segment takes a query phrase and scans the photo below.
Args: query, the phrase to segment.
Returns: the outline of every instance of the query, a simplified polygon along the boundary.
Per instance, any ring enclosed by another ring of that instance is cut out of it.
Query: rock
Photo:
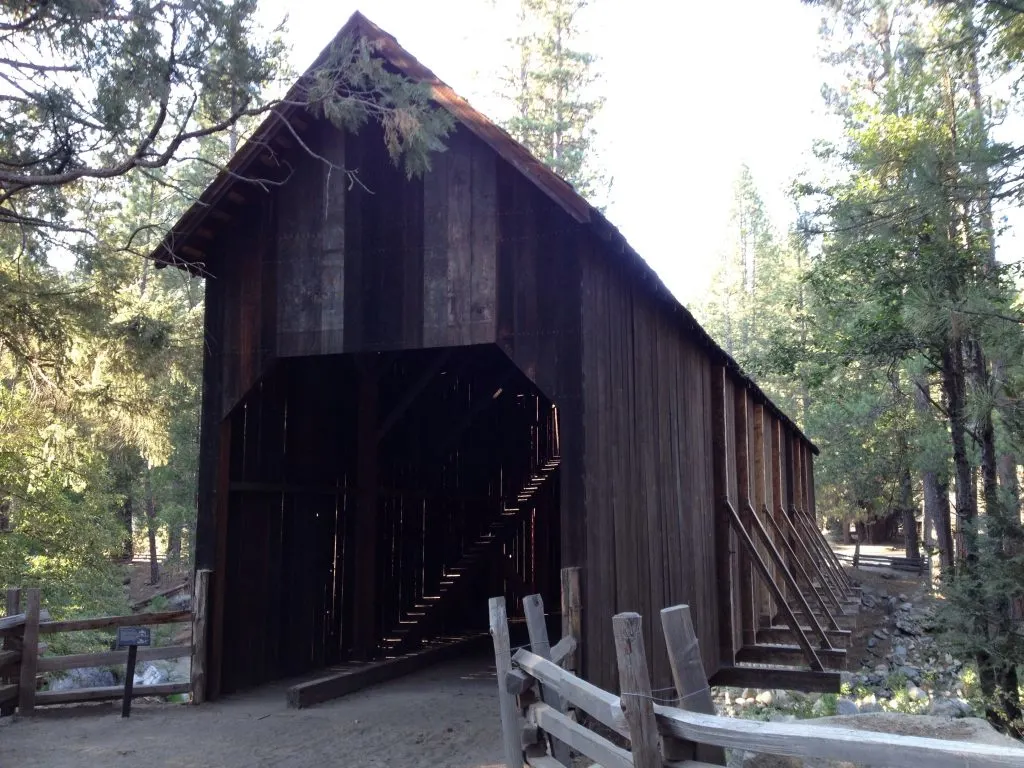
[[[798,758],[750,753],[745,754],[742,764],[742,768],[803,768],[804,762]]]
[[[774,697],[771,691],[762,691],[757,694],[755,698],[756,703],[762,706],[771,706],[773,703]]]
[[[837,713],[840,715],[855,715],[859,713],[859,710],[856,702],[845,698],[840,698],[837,703]]]
[[[904,662],[906,660],[908,652],[906,646],[898,645],[893,647],[891,654],[894,660],[900,663]]]
[[[873,670],[876,675],[887,675],[889,671],[889,667],[888,664],[879,664]]]
[[[907,665],[905,665],[898,668],[899,673],[903,675],[910,680],[916,683],[920,682],[921,671],[918,667]]]
[[[87,688],[110,687],[118,684],[111,670],[107,668],[94,667],[92,668],[78,668],[69,670],[62,676],[50,681],[49,690],[54,691],[63,691]]]
[[[911,612],[913,609],[913,604],[906,602],[900,603],[899,609],[904,612]]]
[[[868,638],[867,647],[870,649],[874,648],[878,643],[878,638],[873,636]]]
[[[141,674],[136,673],[134,680],[134,685],[157,685],[167,681],[167,671],[155,665],[149,664],[143,670]]]
[[[898,594],[898,599],[902,602],[906,602],[908,599],[906,595],[902,593]]]
[[[958,718],[969,717],[972,713],[973,709],[968,702],[960,698],[942,698],[933,700],[929,708],[928,714],[936,717]]]
[[[739,696],[744,699],[748,698],[752,698],[756,695],[753,690],[749,688],[744,688]]]
[[[769,722],[795,722],[797,719],[795,715],[787,713],[777,712],[772,712],[769,718]]]
[[[887,613],[891,613],[895,612],[897,608],[899,603],[897,599],[893,597],[886,598],[885,606]]]
[[[912,700],[917,701],[928,699],[928,693],[916,685],[910,683],[907,687],[907,691],[908,695]]]

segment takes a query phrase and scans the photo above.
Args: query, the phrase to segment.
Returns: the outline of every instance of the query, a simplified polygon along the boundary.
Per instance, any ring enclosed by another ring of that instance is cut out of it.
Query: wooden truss
[[[718,556],[726,561],[719,563],[721,670],[711,682],[724,685],[769,685],[816,690],[839,690],[839,671],[846,667],[846,649],[860,603],[858,588],[853,585],[815,523],[811,446],[800,436],[792,432],[741,387],[731,391],[725,376],[715,376],[712,401],[714,412],[717,493]]]

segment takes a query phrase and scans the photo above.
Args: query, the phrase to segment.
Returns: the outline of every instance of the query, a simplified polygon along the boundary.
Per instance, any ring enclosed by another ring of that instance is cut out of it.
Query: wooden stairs
[[[534,505],[537,493],[555,473],[560,465],[560,456],[553,456],[537,468],[524,484],[513,500],[503,503],[502,510],[479,537],[464,549],[460,558],[454,565],[447,567],[443,574],[436,594],[424,595],[414,606],[403,614],[394,628],[386,634],[382,641],[382,648],[387,658],[407,653],[420,645],[452,599],[457,595],[461,584],[467,583],[470,574],[488,560],[487,555],[491,549],[505,540],[525,518]]]

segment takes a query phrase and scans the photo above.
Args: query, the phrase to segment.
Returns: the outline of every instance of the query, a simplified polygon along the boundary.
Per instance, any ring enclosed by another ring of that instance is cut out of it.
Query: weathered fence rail
[[[504,598],[491,598],[489,606],[491,632],[494,643],[505,759],[508,768],[571,766],[574,752],[605,768],[660,768],[664,766],[699,768],[725,764],[723,748],[801,758],[820,758],[899,768],[1007,768],[1024,766],[1024,750],[1014,747],[967,743],[819,725],[750,721],[716,716],[687,605],[663,609],[661,618],[673,674],[676,706],[664,706],[651,693],[640,615],[633,613],[616,614],[613,621],[621,696],[602,690],[558,665],[575,654],[577,639],[566,635],[555,647],[564,649],[557,655],[551,651],[547,636],[531,629],[530,648],[510,652]],[[580,723],[584,714],[611,731],[611,739]],[[535,612],[544,608],[536,594],[523,600]]]
[[[36,706],[116,700],[124,696],[124,688],[120,686],[77,689],[64,691],[38,690],[42,673],[62,671],[86,667],[127,665],[128,651],[123,649],[55,656],[42,655],[46,647],[39,638],[59,633],[117,629],[126,626],[154,626],[176,624],[191,624],[193,637],[198,633],[205,634],[206,621],[205,610],[209,571],[199,571],[191,610],[179,610],[66,620],[51,620],[48,612],[41,608],[39,589],[8,589],[5,598],[7,615],[0,619],[0,715],[31,714]],[[132,686],[132,698],[151,696],[161,697],[192,692],[193,702],[202,701],[205,693],[202,664],[194,664],[190,682]],[[193,656],[193,643],[140,648],[137,652],[137,661],[153,661]]]
[[[874,555],[860,553],[860,544],[857,543],[852,555],[842,554],[836,554],[841,563],[857,567],[879,567],[921,573],[928,568],[928,560],[925,556],[909,557]]]

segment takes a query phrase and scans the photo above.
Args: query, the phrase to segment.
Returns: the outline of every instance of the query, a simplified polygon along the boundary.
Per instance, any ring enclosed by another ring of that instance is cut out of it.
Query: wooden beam
[[[115,700],[122,699],[125,691],[124,686],[111,686],[87,689],[79,689],[64,691],[41,691],[36,694],[36,704],[40,706]],[[179,694],[188,693],[189,689],[189,683],[165,683],[165,684],[133,686],[131,698],[148,697],[161,697]]]
[[[43,657],[39,659],[37,666],[37,672],[61,671],[79,668],[114,665],[121,665],[127,662],[127,648],[121,650],[59,656]],[[186,657],[191,654],[192,645],[175,645],[169,646],[138,648],[137,655],[137,661],[152,661]]]
[[[20,716],[29,716],[33,714],[35,703],[37,680],[36,682],[40,624],[41,594],[39,588],[31,588],[26,590],[26,601],[24,631],[22,638],[22,657],[20,670],[19,685],[18,712]]]
[[[199,704],[206,701],[206,675],[208,630],[208,598],[212,572],[208,569],[198,569],[195,574],[192,602],[192,611],[193,617],[190,673],[191,693],[191,704]]]
[[[777,522],[766,508],[765,516],[777,539],[782,542],[791,563],[793,563],[799,575],[807,585],[828,620],[828,629],[838,629],[835,619],[831,612],[826,605],[823,597],[804,568],[786,535],[778,526]],[[835,603],[836,609],[841,610],[841,606],[836,599]]]
[[[581,725],[572,721],[565,715],[545,704],[536,704],[531,707],[532,713],[540,727],[561,743],[568,743],[574,749],[590,759],[595,761],[603,768],[644,768],[648,765],[661,767],[661,761],[645,764],[642,759],[638,760],[635,743],[631,753],[615,745],[603,737]],[[653,710],[650,718],[653,725]],[[658,734],[654,732],[655,740]]]
[[[216,700],[220,695],[223,671],[225,606],[227,590],[227,558],[230,472],[231,462],[232,420],[228,418],[220,421],[218,428],[218,453],[216,473],[214,480],[214,564],[212,577],[209,614],[210,628],[210,645],[207,656],[208,663],[206,685],[208,698]]]
[[[10,665],[19,663],[21,658],[21,650],[4,650],[0,652],[0,670],[1,670]]]
[[[748,687],[769,688],[815,692],[840,693],[841,677],[839,672],[810,671],[803,669],[788,669],[757,667],[725,666],[719,669],[712,677],[710,681],[713,686]]]
[[[808,621],[821,643],[821,648],[830,648],[831,644],[821,625],[814,616],[806,599],[798,586],[794,577],[786,565],[784,560],[771,540],[760,520],[753,514],[753,510],[748,507],[748,518],[753,524],[753,529],[763,540],[769,555],[774,561],[782,573],[785,581],[794,595],[799,607],[808,616]]]
[[[726,507],[728,500],[728,470],[724,392],[725,368],[719,364],[711,367],[712,439],[712,459],[715,497],[714,508],[715,553],[719,638],[719,658],[730,664],[734,658],[733,640],[732,581],[730,528],[731,524],[729,513]]]
[[[757,636],[758,644],[773,644],[780,643],[784,644],[796,642],[796,638],[791,629],[783,626],[771,626],[758,629]],[[848,647],[852,634],[851,630],[841,629],[826,629],[826,633],[834,647],[844,648]],[[814,631],[808,626],[802,626],[801,629],[806,635]]]
[[[795,634],[798,633],[798,641],[803,649],[812,670],[819,671],[823,669],[822,665],[806,637],[799,630],[800,626],[792,610],[786,602],[779,586],[772,578],[767,565],[761,557],[750,535],[745,528],[738,514],[726,499],[725,505],[729,513],[731,521],[738,535],[742,545],[749,554],[782,608],[788,624]]]
[[[804,660],[804,653],[799,645],[785,645],[781,644],[761,645],[756,644],[749,646],[743,646],[736,654],[737,662],[747,663],[787,665],[798,665]],[[845,649],[816,649],[817,657],[822,660],[825,668],[835,670],[845,669],[847,657]]]
[[[16,708],[14,702],[17,697],[17,685],[20,675],[20,670],[15,669],[0,678],[0,683],[8,683],[7,688],[13,688],[13,696],[5,700],[0,695],[0,716],[9,716],[13,714]],[[6,589],[5,602],[8,616],[20,614],[21,589],[14,587]],[[20,662],[21,640],[11,635],[4,636],[2,647],[5,653],[18,653]]]
[[[354,533],[355,578],[359,586],[354,598],[353,632],[353,653],[356,660],[370,660],[376,656],[379,638],[377,624],[377,593],[378,571],[377,563],[378,471],[377,415],[379,387],[377,372],[358,365],[357,458],[357,504],[353,517]]]
[[[488,635],[482,634],[477,636],[432,647],[400,657],[359,665],[349,669],[295,685],[287,690],[287,705],[293,708],[305,708],[355,692],[376,684],[400,677],[441,662],[463,657],[469,652],[487,647]]]
[[[187,610],[132,614],[125,615],[61,621],[49,621],[39,624],[39,634],[50,634],[54,633],[100,629],[111,629],[119,627],[137,625],[141,626],[160,625],[174,623],[185,623],[191,621],[191,611]]]
[[[562,635],[560,643],[568,639],[573,641],[573,650],[567,657],[563,666],[567,669],[576,672],[580,671],[580,654],[578,650],[582,634],[582,603],[579,567],[567,567],[561,569],[560,579],[561,589]]]
[[[451,357],[452,349],[448,348],[438,352],[422,372],[418,379],[409,387],[398,402],[381,422],[376,434],[376,441],[380,443],[411,406],[419,396],[435,378]]]
[[[751,506],[750,486],[748,428],[748,399],[746,389],[737,385],[734,392],[734,441],[736,458],[738,505],[742,513]],[[738,593],[741,619],[741,637],[744,645],[752,644],[755,640],[758,609],[755,603],[755,594],[753,569],[750,554],[740,551],[740,581]],[[766,578],[774,581],[769,570]]]

